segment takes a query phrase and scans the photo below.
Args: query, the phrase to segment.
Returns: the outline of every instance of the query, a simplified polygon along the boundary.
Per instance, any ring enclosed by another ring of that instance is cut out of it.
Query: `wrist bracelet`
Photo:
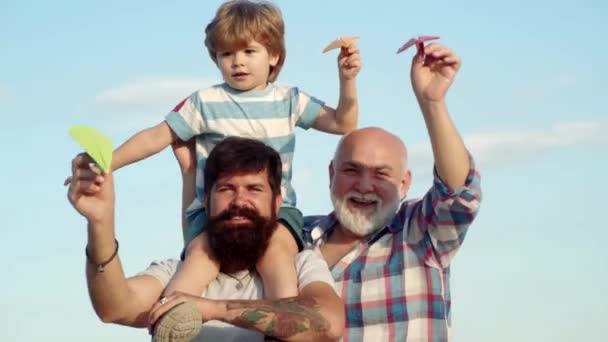
[[[109,259],[99,264],[98,264],[93,260],[89,254],[88,249],[89,248],[85,247],[85,254],[87,259],[89,263],[93,264],[97,268],[97,272],[103,273],[105,270],[105,266],[111,262],[116,256],[118,252],[119,247],[119,243],[116,238],[115,240],[116,246],[115,250],[111,256],[110,255]]]

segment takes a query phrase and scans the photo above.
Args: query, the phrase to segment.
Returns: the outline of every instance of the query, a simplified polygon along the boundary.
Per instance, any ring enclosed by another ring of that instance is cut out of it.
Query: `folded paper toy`
[[[70,126],[69,133],[72,137],[96,163],[97,165],[104,173],[110,171],[112,160],[113,144],[110,138],[93,128],[84,126]]]
[[[437,36],[418,36],[420,37],[410,39],[397,50],[397,54],[398,54],[404,51],[410,47],[416,45],[417,49],[417,53],[420,54],[423,49],[424,45],[424,42],[432,40],[435,40],[441,38]]]
[[[345,36],[337,39],[333,41],[324,48],[322,52],[324,53],[337,48],[344,48],[349,46],[353,44],[355,40],[359,39],[361,37],[357,36]]]

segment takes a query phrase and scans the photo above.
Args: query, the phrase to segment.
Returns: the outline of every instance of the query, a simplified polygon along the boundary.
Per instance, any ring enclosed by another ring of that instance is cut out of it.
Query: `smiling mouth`
[[[234,73],[233,72],[232,77],[237,78],[243,78],[249,75],[247,74],[249,73],[239,72],[238,73]]]
[[[229,219],[228,220],[228,221],[236,223],[243,222],[248,222],[250,221],[247,217],[243,216],[234,216]]]
[[[366,200],[354,198],[349,198],[348,200],[351,205],[357,208],[367,208],[374,207],[378,204],[376,200]]]

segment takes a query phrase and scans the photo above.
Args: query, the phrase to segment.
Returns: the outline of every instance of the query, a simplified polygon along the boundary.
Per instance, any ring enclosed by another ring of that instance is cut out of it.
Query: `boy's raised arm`
[[[169,126],[166,121],[163,121],[155,126],[154,126],[141,131],[133,136],[115,150],[112,159],[112,170],[116,170],[122,167],[146,158],[159,152],[177,140],[178,138]]]
[[[345,134],[357,128],[358,120],[358,102],[356,84],[356,77],[361,68],[361,60],[358,47],[353,44],[347,48],[343,49],[338,57],[338,62],[340,86],[340,95],[338,105],[336,109],[323,105],[320,112],[312,127],[323,132],[338,134]]]

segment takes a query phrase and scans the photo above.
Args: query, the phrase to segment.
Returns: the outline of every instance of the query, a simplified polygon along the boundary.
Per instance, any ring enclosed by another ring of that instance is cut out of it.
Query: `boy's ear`
[[[270,66],[275,67],[277,64],[280,58],[280,56],[278,55],[271,55],[270,58]]]

